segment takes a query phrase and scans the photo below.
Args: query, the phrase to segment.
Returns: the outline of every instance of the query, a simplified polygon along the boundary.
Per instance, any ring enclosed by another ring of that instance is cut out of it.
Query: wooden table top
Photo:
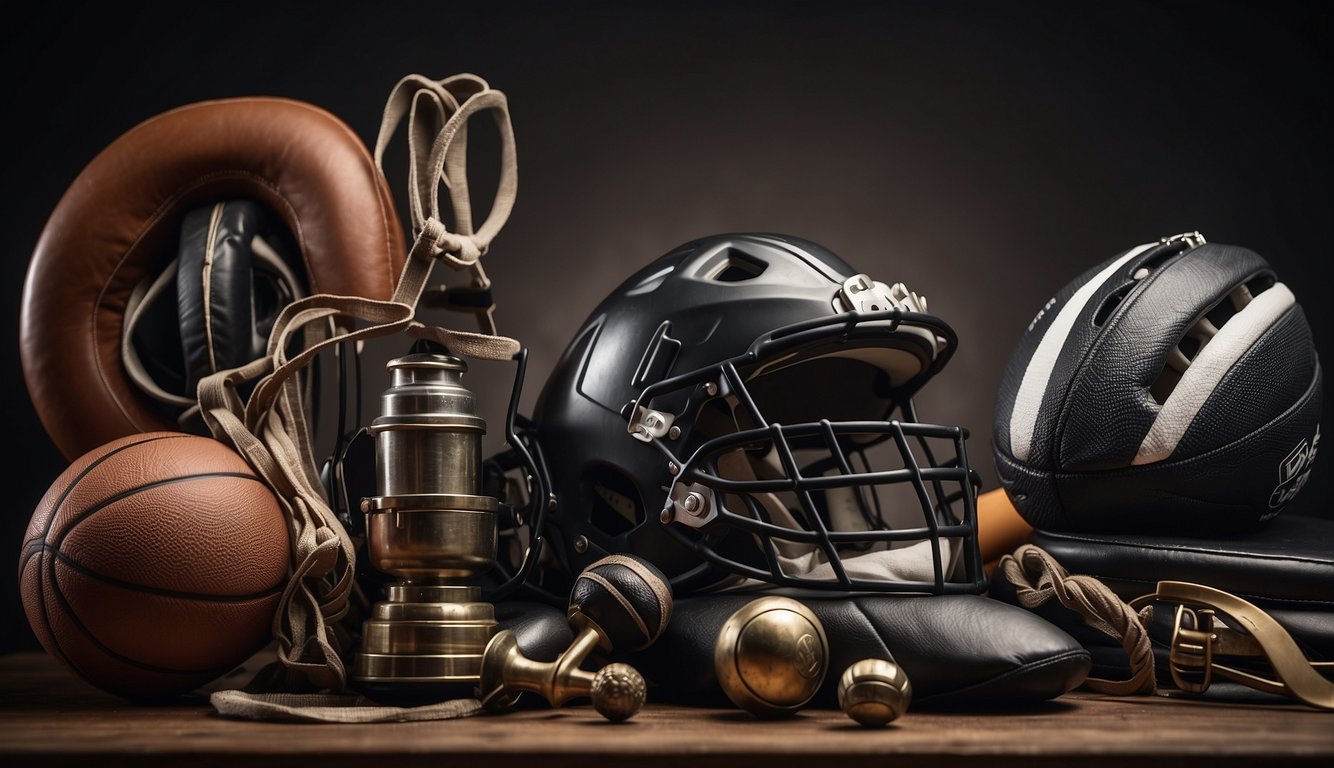
[[[808,709],[785,721],[761,721],[740,710],[679,707],[650,703],[629,722],[608,724],[589,706],[528,710],[442,721],[365,724],[276,723],[222,718],[206,702],[154,707],[133,705],[88,686],[40,651],[0,655],[0,764],[11,766],[206,766],[404,768],[410,766],[611,767],[789,765],[800,759],[815,768],[940,765],[1032,766],[1047,765],[1129,766],[1334,765],[1334,714],[1294,704],[1229,705],[1161,696],[1118,698],[1077,691],[1029,710],[997,712],[912,711],[884,729],[862,729],[839,711]]]

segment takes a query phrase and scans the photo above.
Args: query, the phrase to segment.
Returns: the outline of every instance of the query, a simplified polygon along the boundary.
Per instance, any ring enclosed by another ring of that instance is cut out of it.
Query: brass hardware
[[[720,686],[734,704],[760,717],[774,718],[792,715],[813,698],[823,681],[828,665],[828,641],[820,621],[808,607],[793,599],[780,596],[765,596],[751,601],[737,611],[725,622],[716,642],[714,655],[715,671]]]
[[[574,699],[589,698],[597,711],[610,721],[617,722],[633,716],[642,706],[646,698],[647,686],[641,675],[634,668],[622,663],[611,663],[595,673],[579,668],[600,642],[600,632],[591,625],[580,632],[570,647],[555,662],[539,662],[524,657],[512,632],[503,630],[491,640],[485,651],[478,696],[486,710],[497,712],[508,710],[515,704],[520,693],[526,691],[538,694],[556,708]]]
[[[556,708],[576,698],[589,698],[596,710],[613,723],[632,717],[646,701],[647,685],[638,671],[624,663],[612,663],[595,672],[580,669],[593,650],[642,649],[656,641],[670,620],[672,605],[670,585],[660,570],[638,557],[611,554],[588,566],[575,581],[566,618],[577,634],[571,646],[553,662],[540,662],[525,658],[510,631],[499,632],[485,647],[477,695],[486,710],[499,713],[513,707],[523,691],[539,694]]]
[[[1273,617],[1244,599],[1214,588],[1186,582],[1159,581],[1154,592],[1132,599],[1129,604],[1136,611],[1155,602],[1177,604],[1169,656],[1171,679],[1184,691],[1200,694],[1209,688],[1214,674],[1264,692],[1287,696],[1319,709],[1334,709],[1334,682],[1322,675],[1321,669],[1334,670],[1334,662],[1310,662],[1291,636]],[[1265,659],[1273,669],[1274,679],[1258,675],[1221,662],[1228,657],[1256,657]]]
[[[911,704],[912,686],[906,674],[896,663],[883,659],[871,658],[855,662],[846,669],[840,679],[837,691],[839,707],[847,715],[864,726],[873,727],[883,726],[903,715]]]

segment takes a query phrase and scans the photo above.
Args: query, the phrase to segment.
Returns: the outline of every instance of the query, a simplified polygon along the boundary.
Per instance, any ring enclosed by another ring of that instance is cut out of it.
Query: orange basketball
[[[238,453],[217,439],[176,432],[151,432],[116,439],[77,458],[52,484],[33,514],[20,555],[20,587],[26,616],[41,644],[87,682],[128,699],[160,698],[186,693],[226,674],[270,642],[273,616],[290,569],[289,541],[285,517],[273,492]]]

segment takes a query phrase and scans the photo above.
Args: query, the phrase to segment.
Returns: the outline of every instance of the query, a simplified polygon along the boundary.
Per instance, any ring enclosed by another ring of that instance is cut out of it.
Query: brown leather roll
[[[319,107],[289,99],[256,97],[213,100],[186,105],[157,115],[130,129],[99,153],[79,174],[53,211],[35,249],[25,284],[20,323],[20,350],[24,377],[39,418],[61,452],[70,460],[105,442],[132,433],[179,428],[168,413],[136,388],[125,369],[121,355],[122,333],[129,294],[145,277],[163,269],[173,256],[181,218],[192,206],[226,197],[249,197],[269,206],[287,223],[300,249],[310,291],[388,300],[407,256],[404,236],[388,185],[365,145],[345,123]]]

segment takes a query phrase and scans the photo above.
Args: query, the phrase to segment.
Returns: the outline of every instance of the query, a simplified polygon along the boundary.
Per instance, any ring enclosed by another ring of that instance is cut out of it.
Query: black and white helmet
[[[1277,515],[1306,482],[1319,444],[1322,387],[1321,370],[1306,317],[1292,290],[1281,282],[1265,259],[1247,248],[1206,242],[1197,232],[1136,246],[1092,268],[1065,286],[1039,311],[1020,340],[1000,385],[994,416],[994,456],[999,477],[1020,513],[1036,528],[1056,531],[1219,534],[1249,528]]]

